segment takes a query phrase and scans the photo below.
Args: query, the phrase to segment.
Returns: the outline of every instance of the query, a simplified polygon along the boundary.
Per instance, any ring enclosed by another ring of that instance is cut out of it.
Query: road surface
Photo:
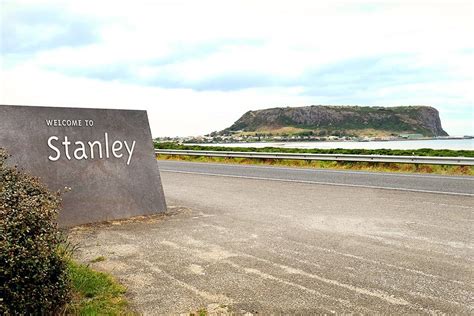
[[[323,313],[434,313],[473,314],[473,262],[472,235],[474,202],[472,177],[453,177],[399,174],[374,174],[362,172],[317,170],[159,161],[165,194],[172,213],[165,220],[78,230],[72,236],[83,244],[79,256],[84,262],[103,255],[108,260],[93,264],[97,268],[111,271],[128,286],[133,306],[140,312],[147,314],[188,312],[213,304],[221,305],[237,313],[267,314],[272,313],[306,314]]]
[[[451,176],[420,174],[388,173],[370,172],[343,170],[318,169],[300,168],[289,168],[269,166],[241,165],[218,164],[208,163],[198,163],[174,161],[159,161],[161,171],[170,171],[184,173],[243,178],[265,180],[296,182],[314,184],[322,184],[338,186],[350,186],[366,188],[379,188],[419,192],[474,196],[474,177],[464,176]]]

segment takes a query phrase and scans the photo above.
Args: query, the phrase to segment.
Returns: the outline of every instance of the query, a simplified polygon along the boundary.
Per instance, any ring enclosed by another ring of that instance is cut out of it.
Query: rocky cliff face
[[[247,112],[230,127],[221,133],[248,132],[270,132],[289,127],[299,130],[326,131],[330,133],[339,132],[356,135],[358,131],[369,130],[379,131],[385,134],[417,133],[426,136],[445,136],[449,135],[442,128],[438,112],[435,108],[427,106],[374,107],[348,106],[314,106],[299,107],[273,108]]]

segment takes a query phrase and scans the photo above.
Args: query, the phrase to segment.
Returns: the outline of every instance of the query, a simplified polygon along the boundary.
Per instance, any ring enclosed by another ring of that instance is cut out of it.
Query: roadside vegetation
[[[193,150],[204,150],[227,151],[254,152],[272,152],[295,153],[307,153],[330,154],[349,154],[372,155],[388,155],[411,156],[425,156],[448,157],[474,157],[474,150],[452,150],[444,149],[442,150],[425,148],[421,149],[413,150],[378,149],[368,150],[370,149],[344,149],[340,148],[334,149],[310,149],[290,148],[268,147],[261,148],[249,147],[235,147],[213,146],[206,146],[179,144],[171,142],[163,142],[161,143],[155,142],[155,149],[170,149]]]
[[[390,172],[399,172],[430,173],[452,175],[474,175],[474,167],[470,166],[435,165],[417,164],[388,163],[356,162],[317,161],[299,160],[261,159],[217,157],[189,156],[167,155],[159,154],[158,159],[203,162],[225,163],[236,164],[269,165],[291,167],[316,168],[345,169],[367,171]],[[390,155],[419,156],[456,157],[474,157],[474,151],[462,150],[437,150],[429,149],[407,150],[392,150],[338,149],[308,149],[276,148],[272,147],[258,148],[229,147],[182,145],[174,143],[155,143],[155,148],[160,149],[205,150],[255,152],[273,152],[296,153],[313,153],[336,154]]]
[[[129,315],[133,314],[129,309],[125,296],[126,288],[120,284],[111,276],[102,272],[95,271],[86,265],[77,263],[72,260],[68,261],[68,273],[71,281],[72,289],[72,299],[67,305],[65,309],[65,314],[82,315]]]
[[[61,204],[60,192],[50,192],[38,179],[27,174],[22,170],[6,164],[8,156],[5,150],[0,148],[0,310],[0,315],[48,315],[53,314],[106,315],[127,314],[127,305],[124,296],[125,288],[118,284],[111,276],[92,270],[87,266],[74,262],[72,257],[75,248],[67,242],[67,238],[57,225],[57,217]]]
[[[61,244],[63,239],[56,223],[57,214],[60,206],[60,200],[59,193],[49,192],[46,187],[35,178],[14,167],[6,166],[8,155],[4,150],[0,149],[0,269],[0,314],[47,314],[58,313],[61,309],[70,299],[71,293],[66,261],[63,255]]]

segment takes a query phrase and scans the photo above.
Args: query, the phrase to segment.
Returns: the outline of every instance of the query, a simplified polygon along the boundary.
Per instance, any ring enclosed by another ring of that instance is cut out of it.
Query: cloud
[[[61,47],[77,47],[93,43],[99,40],[98,36],[95,32],[92,22],[78,16],[66,13],[56,8],[50,7],[19,6],[2,12],[1,45],[1,49],[2,55],[15,54],[30,54],[45,50],[49,50]]]
[[[227,51],[236,49],[240,50],[245,46],[257,49],[264,42],[256,39],[244,39],[237,38],[191,44],[181,43],[172,43],[166,52],[157,57],[128,60],[129,57],[121,58],[120,53],[111,55],[108,60],[100,58],[100,48],[90,46],[80,49],[69,49],[57,50],[53,53],[42,54],[39,58],[42,66],[46,69],[73,76],[77,76],[96,79],[125,82],[150,86],[156,86],[170,88],[189,88],[199,90],[231,90],[252,87],[259,79],[253,78],[254,74],[250,72],[246,73],[236,67],[236,73],[227,73],[221,70],[205,74],[198,70],[189,70],[188,67],[193,68],[192,64],[200,64],[211,70],[216,67],[202,61],[217,55],[225,55]],[[196,74],[189,78],[188,74]],[[221,79],[223,84],[219,85]]]
[[[447,123],[449,133],[474,133],[469,127],[474,105],[474,46],[470,40],[473,36],[474,22],[472,1],[445,2],[441,1],[355,1],[343,0],[325,1],[295,0],[290,6],[287,1],[246,1],[226,2],[210,0],[195,1],[139,1],[130,2],[104,1],[6,1],[2,3],[2,33],[0,75],[0,103],[56,104],[105,107],[110,106],[146,106],[154,118],[153,135],[180,135],[204,133],[226,127],[247,110],[267,107],[318,104],[399,105],[420,104],[433,105],[439,109],[442,119],[461,124]]]
[[[187,76],[187,70],[181,65],[187,61],[201,60],[201,68],[211,67],[216,64],[211,56],[212,62],[205,63],[201,58],[211,52],[216,53],[223,53],[217,46],[205,45],[206,53],[199,49],[193,50],[188,54],[181,51],[178,55],[172,54],[161,59],[132,64],[119,63],[88,67],[83,66],[70,68],[56,67],[47,68],[69,75],[148,86],[179,89],[192,89],[198,91],[235,91],[252,88],[301,87],[304,95],[317,96],[327,96],[344,95],[348,98],[356,92],[374,90],[390,86],[405,85],[412,83],[449,81],[454,79],[447,69],[437,66],[418,66],[413,54],[400,54],[381,56],[356,58],[338,61],[331,64],[321,65],[308,63],[307,69],[299,73],[287,76],[280,76],[267,69],[242,69],[242,63],[248,59],[242,60],[227,58],[230,65],[227,69],[204,73],[199,76]]]
[[[454,79],[449,69],[445,69],[436,65],[423,66],[419,66],[416,61],[413,54],[397,54],[395,55],[390,55],[360,58],[345,60],[309,70],[302,76],[300,85],[306,88],[303,94],[318,96],[324,95],[329,96],[341,96],[350,97],[357,93],[363,92],[368,96],[382,89],[389,87],[405,86],[411,84],[424,83],[448,82]]]

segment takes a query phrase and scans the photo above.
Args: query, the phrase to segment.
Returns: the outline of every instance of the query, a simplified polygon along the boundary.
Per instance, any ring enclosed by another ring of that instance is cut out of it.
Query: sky
[[[474,1],[438,1],[434,0],[378,1],[336,0],[238,1],[180,0],[158,1],[89,1],[16,1],[0,0],[0,104],[136,109],[147,109],[153,137],[201,135],[228,127],[246,111],[274,107],[317,105],[357,105],[378,106],[429,105],[438,108],[444,129],[451,135],[474,135]]]

